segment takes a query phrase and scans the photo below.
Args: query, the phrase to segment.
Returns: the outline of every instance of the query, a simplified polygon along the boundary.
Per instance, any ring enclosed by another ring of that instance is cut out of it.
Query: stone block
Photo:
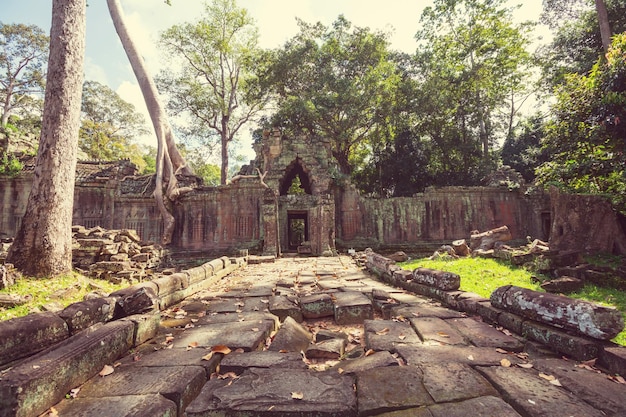
[[[188,281],[191,283],[194,283],[202,281],[206,279],[207,277],[207,269],[203,266],[197,266],[199,267],[194,267],[186,270],[185,272],[189,277]]]
[[[303,314],[299,306],[295,303],[291,301],[288,297],[284,296],[270,296],[269,299],[269,311],[273,314],[277,316],[282,323],[287,317],[291,317],[293,319],[297,322],[303,322]]]
[[[184,348],[194,345],[207,348],[218,345],[228,346],[232,351],[240,348],[246,351],[260,350],[264,345],[266,339],[274,329],[274,322],[269,320],[261,320],[251,321],[233,321],[225,323],[205,324],[200,325],[196,324],[196,327],[186,330],[179,339],[175,340],[173,344],[174,348]]]
[[[252,368],[245,372],[238,378],[230,381],[216,380],[208,381],[200,394],[186,409],[186,417],[193,417],[227,415],[233,417],[274,415],[344,417],[357,415],[356,397],[353,386],[354,380],[351,376],[335,373],[317,372],[295,369],[274,369]]]
[[[376,274],[382,276],[384,275],[389,276],[393,275],[389,273],[390,267],[396,263],[392,260],[374,252],[368,252],[366,255],[366,267],[370,270]]]
[[[528,320],[523,322],[522,327],[522,336],[541,343],[562,354],[568,355],[577,360],[585,361],[598,357],[601,351],[600,342],[566,333],[559,329],[541,324],[533,321]]]
[[[601,351],[598,360],[598,364],[606,369],[610,372],[624,376],[626,376],[626,347],[620,346],[616,346],[614,347],[604,347]]]
[[[520,316],[509,312],[502,311],[498,317],[498,324],[503,327],[519,335],[523,334],[522,333],[522,325],[525,319]]]
[[[305,354],[308,359],[323,359],[336,360],[343,356],[345,352],[345,348],[347,344],[347,340],[342,338],[335,338],[321,341],[309,345],[306,350]]]
[[[524,343],[520,340],[512,336],[507,335],[486,323],[470,318],[448,320],[448,323],[455,327],[462,335],[474,345],[480,347],[485,347],[500,348],[505,350],[518,352],[522,351],[524,347]]]
[[[313,340],[313,336],[309,331],[299,324],[292,318],[288,316],[281,325],[270,345],[269,350],[272,351],[300,352],[306,350],[309,345]]]
[[[621,312],[617,309],[602,306],[582,300],[573,299],[568,297],[539,292],[515,286],[505,286],[497,289],[491,294],[491,301],[494,306],[542,323],[574,331],[580,334],[603,340],[611,339],[624,329],[624,322]]]
[[[335,322],[340,325],[349,324],[358,324],[362,323],[367,319],[371,319],[373,314],[371,300],[366,296],[359,292],[340,292],[334,294],[334,310]]]
[[[101,370],[105,364],[111,363],[130,349],[132,345],[134,329],[132,323],[118,321],[101,325],[97,325],[73,336],[50,349],[36,355],[5,372],[0,381],[0,417],[27,417],[39,415],[62,399],[72,389],[82,384]]]
[[[460,312],[452,310],[448,308],[441,307],[428,303],[420,303],[407,306],[397,306],[392,309],[392,315],[396,317],[399,316],[406,318],[420,317],[435,317],[443,319],[456,318],[460,318],[464,316]]]
[[[423,383],[430,396],[438,403],[454,402],[484,396],[498,396],[497,391],[489,383],[485,378],[466,364],[453,362],[446,363],[432,363],[421,365],[420,367],[423,373]]]
[[[214,259],[210,261],[206,264],[204,265],[208,265],[211,266],[214,274],[223,269],[224,269],[224,263],[222,259],[220,258],[218,259]]]
[[[102,297],[75,303],[70,305],[57,314],[67,323],[69,330],[72,335],[97,323],[104,323],[110,321],[114,316],[117,298],[112,297]]]
[[[156,313],[150,314],[133,315],[120,319],[120,321],[130,321],[134,326],[134,331],[133,346],[138,346],[155,337],[158,332],[161,319],[160,313]]]
[[[488,323],[497,324],[499,316],[503,311],[503,310],[497,308],[492,305],[490,301],[479,301],[476,305],[476,312],[484,321]]]
[[[412,345],[398,346],[398,354],[410,365],[418,365],[434,363],[436,364],[452,362],[463,363],[472,366],[477,366],[481,365],[490,366],[500,366],[500,362],[504,357],[514,364],[525,362],[514,355],[498,353],[494,348],[488,347],[433,345],[422,344],[424,345]]]
[[[510,404],[524,415],[533,416],[574,416],[597,417],[606,416],[603,412],[592,407],[560,387],[555,386],[548,381],[537,376],[537,371],[511,367],[507,368],[499,366],[495,367],[478,367],[477,369],[497,388],[504,400]]]
[[[461,333],[460,333],[445,320],[434,317],[426,317],[422,318],[409,318],[411,325],[415,330],[421,339],[427,344],[437,343],[445,345],[466,345],[467,343]]]
[[[427,406],[433,404],[433,400],[426,390],[422,381],[423,377],[422,372],[418,367],[405,366],[401,367],[385,367],[372,369],[357,373],[356,381],[358,410],[360,416],[376,415],[380,413],[410,408]]]
[[[121,417],[173,417],[177,415],[177,407],[173,402],[160,395],[154,394],[148,395],[125,395],[112,397],[94,398],[85,398],[79,397],[69,400],[64,400],[59,404],[55,406],[59,416],[78,416],[87,417],[92,416]]]
[[[409,344],[420,344],[422,343],[418,336],[410,325],[405,322],[399,322],[388,320],[365,320],[364,325],[364,338],[366,349],[371,349],[379,351],[383,351],[395,352],[398,345]]]
[[[70,336],[69,329],[67,323],[55,313],[37,313],[21,317],[0,322],[0,364],[5,364],[17,359],[29,356],[65,339]]]
[[[308,369],[304,361],[300,352],[294,352],[260,351],[248,352],[238,353],[234,352],[224,356],[219,365],[220,371],[223,374],[233,372],[238,375],[242,374],[247,368],[269,368],[273,369],[277,368],[290,369]]]
[[[205,369],[200,366],[179,366],[143,367],[123,365],[116,368],[114,373],[101,378],[93,378],[81,387],[80,398],[97,398],[117,396],[159,394],[176,404],[178,415],[182,415],[187,405],[198,395],[206,381]]]
[[[435,270],[427,268],[418,268],[413,271],[413,280],[417,283],[434,287],[446,291],[451,291],[458,290],[460,286],[460,276],[456,274],[448,272]]]
[[[560,293],[570,293],[578,291],[582,289],[585,284],[583,280],[577,278],[566,276],[562,276],[562,277],[545,282],[541,284],[541,288],[547,292],[559,294]]]
[[[334,316],[334,307],[332,299],[329,294],[313,294],[311,295],[300,297],[300,306],[303,317],[308,319]]]
[[[110,296],[117,298],[117,302],[116,317],[121,316],[127,316],[135,314],[140,314],[158,309],[158,289],[157,285],[151,282],[143,282],[145,283],[136,284],[127,288],[111,293]]]
[[[478,309],[477,303],[486,301],[490,301],[489,300],[477,294],[470,292],[464,292],[457,297],[458,309],[466,312],[472,314],[476,314]]]

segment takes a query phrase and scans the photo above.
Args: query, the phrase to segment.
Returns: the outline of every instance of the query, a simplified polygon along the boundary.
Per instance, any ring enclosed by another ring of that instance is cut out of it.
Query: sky
[[[390,38],[392,48],[410,53],[416,50],[415,34],[419,28],[419,19],[424,7],[431,4],[430,0],[238,0],[237,4],[247,9],[255,20],[260,32],[260,47],[265,48],[278,48],[298,32],[296,17],[310,23],[321,22],[327,25],[332,23],[341,13],[356,26],[384,30],[392,33]],[[138,85],[112,23],[105,0],[88,0],[85,69],[85,79],[102,83],[113,89],[125,100],[131,103],[149,119]],[[120,0],[128,26],[152,74],[156,75],[162,66],[162,61],[157,44],[160,33],[173,25],[198,20],[202,14],[205,2],[201,0],[172,0],[170,7],[161,0]],[[35,24],[49,33],[51,17],[52,0],[1,0],[0,21],[5,24],[12,23]],[[512,4],[522,4],[515,16],[517,20],[537,20],[542,9],[541,0],[510,0]],[[156,147],[156,140],[153,134],[139,140]],[[246,156],[253,157],[250,145],[244,143],[243,150]]]

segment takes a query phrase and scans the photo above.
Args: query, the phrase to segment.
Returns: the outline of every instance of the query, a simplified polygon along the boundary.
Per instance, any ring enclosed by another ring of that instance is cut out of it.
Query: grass
[[[32,299],[28,303],[11,308],[6,308],[0,307],[0,321],[18,317],[24,316],[32,312],[43,311],[42,306],[49,303],[55,303],[62,307],[65,307],[75,302],[82,301],[85,294],[95,290],[99,290],[108,293],[118,290],[127,286],[113,284],[107,281],[94,279],[85,277],[77,273],[72,273],[52,279],[19,278],[13,286],[0,290],[0,294],[13,294],[23,296],[31,295]]]
[[[405,269],[412,270],[419,267],[423,267],[456,273],[461,277],[461,290],[476,293],[488,299],[495,289],[507,285],[513,285],[538,291],[544,291],[539,287],[540,283],[531,278],[534,274],[541,280],[547,279],[546,277],[538,276],[523,268],[514,266],[507,262],[499,260],[480,258],[462,258],[451,260],[439,260],[419,259],[400,264]],[[614,307],[621,311],[626,321],[626,292],[612,288],[602,288],[588,283],[582,290],[576,293],[568,294],[569,297],[585,300],[607,306]],[[615,343],[626,346],[626,330],[620,333],[613,339]]]

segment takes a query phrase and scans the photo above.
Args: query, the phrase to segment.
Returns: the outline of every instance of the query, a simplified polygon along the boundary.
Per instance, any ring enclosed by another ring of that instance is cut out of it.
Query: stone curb
[[[525,338],[540,343],[561,354],[571,356],[574,360],[584,361],[599,357],[606,368],[613,372],[626,369],[626,348],[618,346],[613,343],[577,334],[571,334],[564,330],[520,316],[514,312],[502,310],[500,304],[497,308],[487,299],[475,294],[458,290],[442,290],[440,284],[426,285],[412,280],[414,273],[404,270],[398,270],[398,266],[393,261],[373,252],[368,252],[367,257],[366,267],[386,282],[397,287],[439,300],[448,307],[461,311],[481,316],[485,322],[501,326]],[[611,354],[604,353],[606,348]]]

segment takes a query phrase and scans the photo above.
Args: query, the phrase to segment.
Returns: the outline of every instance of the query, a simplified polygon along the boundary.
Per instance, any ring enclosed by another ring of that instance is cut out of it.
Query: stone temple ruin
[[[361,196],[350,182],[342,176],[331,154],[329,144],[318,145],[307,137],[286,137],[276,130],[268,133],[254,147],[258,157],[227,185],[214,187],[199,185],[195,179],[181,178],[181,184],[195,186],[195,191],[175,202],[172,208],[176,223],[171,249],[189,254],[222,255],[246,248],[253,254],[276,255],[291,252],[321,255],[337,249],[362,248],[429,250],[432,246],[467,236],[470,230],[486,230],[507,224],[515,239],[530,236],[544,240],[549,238],[551,226],[550,198],[545,194],[525,192],[524,188],[513,191],[501,186],[433,188],[409,198],[370,198]],[[112,162],[91,161],[78,163],[75,194],[73,223],[89,228],[99,226],[108,229],[135,229],[144,241],[160,242],[163,230],[162,221],[151,196],[154,185],[151,176],[137,176],[132,164],[126,161]],[[22,176],[0,179],[0,238],[9,238],[15,235],[25,210],[32,181],[32,171],[27,166]]]

